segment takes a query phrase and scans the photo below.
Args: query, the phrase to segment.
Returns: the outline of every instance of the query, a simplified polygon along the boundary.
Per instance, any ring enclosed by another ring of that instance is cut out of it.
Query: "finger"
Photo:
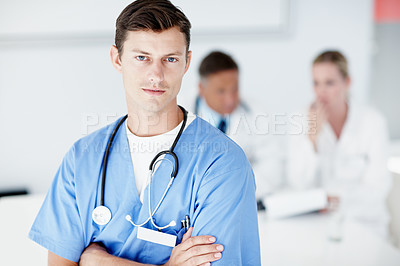
[[[315,109],[315,110],[317,113],[317,114],[321,115],[325,112],[325,108],[323,104],[322,103],[318,103]]]
[[[211,254],[207,254],[190,258],[187,262],[190,264],[188,265],[199,265],[206,264],[221,259],[222,255],[221,253],[209,253]]]
[[[310,105],[309,110],[312,111],[310,110],[315,111],[317,107],[317,102],[315,101]]]
[[[328,198],[333,202],[340,202],[340,198],[335,196],[333,197]]]
[[[189,229],[183,236],[181,243],[185,242],[186,240],[190,238],[193,231],[193,227],[190,227]]]
[[[328,202],[332,204],[336,204],[340,203],[340,198],[336,196],[328,196]]]
[[[318,109],[317,111],[321,117],[326,117],[327,113],[327,109],[325,105],[323,103],[319,103],[318,105]]]
[[[220,253],[224,250],[224,246],[220,244],[208,244],[206,245],[198,245],[194,246],[189,249],[184,253],[183,258],[184,260],[188,260],[192,258],[209,254],[215,254]],[[205,262],[197,262],[197,264],[196,265],[204,263]]]
[[[312,104],[311,106],[312,106],[314,110],[318,112],[319,111],[323,108],[324,108],[324,107],[323,103],[319,100],[315,100]]]
[[[188,238],[186,241],[181,243],[180,245],[182,250],[187,250],[194,246],[199,245],[211,244],[215,242],[216,240],[216,238],[212,236],[208,235],[204,235],[200,236],[196,236]]]

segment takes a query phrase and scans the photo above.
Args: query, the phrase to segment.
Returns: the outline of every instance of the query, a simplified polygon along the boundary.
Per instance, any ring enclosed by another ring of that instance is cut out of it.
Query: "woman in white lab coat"
[[[345,57],[337,51],[328,51],[321,54],[314,60],[312,70],[314,85],[315,100],[310,106],[305,116],[307,130],[305,134],[291,135],[289,139],[288,165],[287,170],[289,185],[296,188],[322,187],[327,191],[329,206],[334,209],[339,209],[348,218],[355,219],[367,225],[382,236],[386,237],[389,218],[386,206],[386,198],[391,184],[389,174],[386,167],[388,144],[388,134],[385,120],[375,109],[357,104],[348,99],[350,80]]]

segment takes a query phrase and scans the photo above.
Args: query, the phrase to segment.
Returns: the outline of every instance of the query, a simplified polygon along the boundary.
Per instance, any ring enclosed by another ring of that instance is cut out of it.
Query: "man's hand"
[[[333,212],[339,210],[340,206],[340,197],[331,195],[328,195],[327,197],[327,201],[328,203],[326,208],[319,211],[322,213]]]
[[[193,226],[184,235],[181,244],[173,248],[169,261],[162,266],[175,266],[210,265],[211,262],[218,260],[221,258],[224,247],[219,244],[212,244],[217,240],[212,236],[199,236],[191,237]],[[96,243],[91,243],[82,253],[79,265],[83,266],[114,265],[145,265],[137,262],[130,261],[110,255],[104,247]]]
[[[221,253],[225,247],[219,244],[211,244],[216,241],[215,237],[211,236],[199,236],[191,237],[191,235],[194,227],[190,227],[183,237],[182,242],[173,249],[169,260],[164,266],[197,265],[208,265],[212,262],[220,259],[222,255]]]

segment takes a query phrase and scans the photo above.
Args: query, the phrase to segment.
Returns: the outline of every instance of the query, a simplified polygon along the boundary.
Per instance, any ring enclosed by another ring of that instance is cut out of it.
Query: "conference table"
[[[347,265],[352,266],[358,265],[367,266],[400,266],[400,250],[391,245],[389,242],[372,232],[362,224],[344,217],[341,227],[342,234],[336,232],[337,228],[336,223],[331,214],[325,213],[311,213],[283,219],[269,219],[266,214],[259,213],[259,231],[261,246],[262,265],[281,266],[323,266],[338,265],[343,266]],[[341,239],[337,239],[337,235],[341,235]]]
[[[332,217],[327,214],[319,214],[315,213],[283,219],[269,219],[265,213],[258,213],[261,248],[262,265],[270,266],[306,266],[321,265],[382,266],[400,266],[400,251],[382,239],[372,233],[361,224],[345,219],[343,223],[343,232],[341,241],[332,241],[329,237],[329,225]],[[0,198],[0,265],[28,265],[32,266],[47,265],[47,251],[27,238],[30,227],[44,199],[44,195],[26,195]]]

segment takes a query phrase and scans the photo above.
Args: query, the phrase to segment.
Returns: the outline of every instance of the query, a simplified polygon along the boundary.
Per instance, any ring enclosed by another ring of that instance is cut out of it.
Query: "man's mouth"
[[[165,94],[165,90],[155,88],[147,89],[143,88],[143,91],[152,96],[158,96],[163,94],[164,92]]]

